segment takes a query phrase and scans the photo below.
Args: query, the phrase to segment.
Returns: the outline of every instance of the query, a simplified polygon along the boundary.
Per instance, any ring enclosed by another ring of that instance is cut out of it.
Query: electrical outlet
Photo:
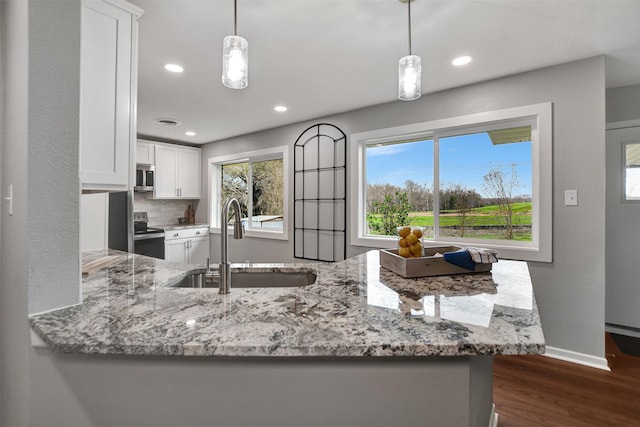
[[[577,190],[565,190],[564,197],[564,202],[565,206],[577,206],[578,204],[578,197]]]

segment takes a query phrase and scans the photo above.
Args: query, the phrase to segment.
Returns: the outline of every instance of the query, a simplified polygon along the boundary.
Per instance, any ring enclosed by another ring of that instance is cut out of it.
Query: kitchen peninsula
[[[188,273],[190,267],[161,260],[113,251],[92,251],[84,254],[84,265],[105,263],[83,278],[83,304],[30,317],[32,328],[54,352],[43,349],[60,367],[66,381],[88,393],[87,400],[103,401],[95,410],[104,411],[103,394],[109,392],[109,417],[124,416],[122,426],[147,419],[147,425],[302,426],[373,426],[391,425],[488,426],[496,423],[492,407],[492,356],[496,354],[527,354],[544,352],[544,339],[526,262],[502,261],[494,265],[493,272],[406,280],[380,267],[378,250],[335,263],[259,264],[260,268],[275,272],[280,268],[311,268],[318,273],[315,283],[302,287],[233,288],[228,295],[219,295],[217,289],[170,288],[166,286]],[[139,390],[135,409],[116,393],[124,385]],[[102,413],[95,415],[95,425],[120,424]],[[103,378],[110,378],[106,389],[98,385]],[[237,264],[236,268],[257,267]],[[162,399],[171,400],[169,408]]]

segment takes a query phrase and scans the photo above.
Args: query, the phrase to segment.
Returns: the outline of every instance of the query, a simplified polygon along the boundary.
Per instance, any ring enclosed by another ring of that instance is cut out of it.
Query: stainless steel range
[[[133,238],[134,244],[134,253],[162,259],[165,259],[164,242],[165,234],[162,228],[148,227],[148,217],[146,212],[134,212],[134,234]]]

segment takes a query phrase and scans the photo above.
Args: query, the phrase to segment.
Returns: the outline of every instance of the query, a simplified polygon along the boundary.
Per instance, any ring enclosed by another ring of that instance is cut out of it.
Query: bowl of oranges
[[[420,226],[401,226],[397,227],[398,243],[398,255],[399,255],[405,258],[415,258],[423,256],[423,243],[424,227]]]

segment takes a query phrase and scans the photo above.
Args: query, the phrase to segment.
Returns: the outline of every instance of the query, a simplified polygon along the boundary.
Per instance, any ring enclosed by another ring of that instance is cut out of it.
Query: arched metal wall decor
[[[346,259],[346,134],[333,124],[321,123],[307,128],[298,138],[294,145],[294,257],[322,261],[338,261]]]

